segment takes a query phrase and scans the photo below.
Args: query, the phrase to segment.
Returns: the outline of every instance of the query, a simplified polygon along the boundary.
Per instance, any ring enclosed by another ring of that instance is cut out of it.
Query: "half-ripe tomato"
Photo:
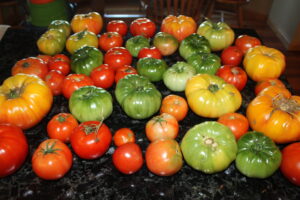
[[[233,65],[237,66],[241,64],[243,57],[244,53],[236,46],[229,46],[222,51],[221,56],[221,61],[223,65]]]
[[[162,57],[162,55],[158,49],[159,48],[153,47],[149,47],[151,48],[145,47],[141,49],[138,54],[138,58],[150,57],[158,59],[161,59]]]
[[[261,41],[256,37],[251,36],[247,35],[240,35],[235,41],[235,46],[237,46],[243,53],[244,55],[248,50],[249,49],[256,46],[261,45]]]
[[[64,76],[60,71],[54,70],[52,70],[48,72],[45,77],[45,81],[48,86],[50,89],[53,95],[56,96],[62,94],[62,90],[63,82],[65,78],[65,74]]]
[[[112,135],[109,128],[103,122],[95,121],[87,121],[82,123],[77,127],[73,130],[70,141],[72,147],[74,151],[80,158],[87,159],[95,159],[101,157],[108,149],[111,143],[112,139]]]
[[[122,128],[118,129],[115,133],[113,137],[114,144],[117,146],[120,146],[124,144],[132,142],[133,143],[135,143],[135,135],[133,131],[129,128]]]
[[[147,18],[138,18],[131,22],[130,27],[130,33],[134,36],[138,35],[142,35],[148,38],[150,38],[154,35],[156,30],[156,26],[154,22]]]
[[[0,124],[0,164],[0,178],[4,177],[13,173],[17,171],[22,165],[25,160],[28,153],[28,145],[27,140],[21,128],[11,124]]]
[[[29,58],[24,58],[20,60],[15,63],[11,70],[11,74],[14,75],[19,74],[17,73],[22,73],[36,75],[42,79],[44,79],[47,73],[48,73],[48,69],[47,65],[42,59],[35,57],[27,57]]]
[[[70,169],[72,165],[72,161],[73,157],[71,151],[67,145],[59,140],[55,139],[48,139],[44,141],[43,141],[34,152],[32,158],[32,168],[36,175],[43,179],[48,180],[55,180],[63,177]]]
[[[170,176],[176,173],[182,168],[183,162],[183,157],[181,152],[180,147],[177,141],[173,139],[160,139],[150,143],[146,150],[145,157],[147,168],[153,173],[160,176]]]
[[[129,65],[125,65],[121,67],[120,67],[116,70],[115,79],[115,83],[118,83],[119,80],[130,74],[138,74],[137,70],[135,70],[137,69]]]
[[[72,19],[71,22],[71,27],[74,33],[80,32],[84,30],[87,30],[96,34],[96,35],[99,34],[102,29],[103,24],[103,20],[101,15],[97,12],[88,12],[90,13],[82,14],[75,14]]]
[[[124,66],[125,65],[131,65],[132,61],[132,56],[128,50],[124,47],[116,47],[109,49],[106,53],[104,57],[104,63],[109,65],[110,66],[115,70],[120,67]]]
[[[115,72],[113,68],[112,68],[107,64],[103,64],[98,67],[94,68],[91,73],[90,76],[93,81],[95,86],[100,87],[105,89],[109,88],[113,85],[115,77]]]
[[[61,141],[66,143],[69,142],[70,138],[74,128],[75,128],[78,126],[78,122],[77,121],[73,115],[69,113],[60,113],[55,115],[54,115],[48,123],[47,126],[47,132],[49,137],[53,139],[58,139]]]
[[[266,80],[257,82],[257,84],[255,86],[255,95],[258,95],[261,91],[270,86],[277,86],[282,88],[286,88],[285,84],[280,80],[278,79],[268,79]]]
[[[70,63],[57,59],[51,59],[48,64],[49,71],[50,70],[55,70],[60,71],[64,76],[68,75],[71,69]]]
[[[125,174],[132,174],[136,172],[142,167],[143,163],[143,158],[142,151],[138,144],[134,143],[127,143],[120,146],[114,151],[112,159],[113,161],[114,166],[121,172]]]
[[[217,121],[220,123],[225,125],[229,127],[234,135],[235,135],[236,140],[237,140],[248,131],[249,127],[249,123],[247,118],[242,114],[238,113],[227,113],[219,117]]]
[[[172,94],[163,98],[160,110],[160,113],[167,113],[172,115],[179,121],[183,120],[186,116],[188,112],[188,105],[186,99],[182,97],[177,95]]]
[[[127,34],[128,28],[127,24],[122,20],[111,20],[113,21],[109,21],[107,25],[106,30],[109,32],[118,32],[120,35],[125,36]]]
[[[74,91],[79,88],[85,86],[90,86],[94,85],[94,84],[91,78],[88,76],[84,74],[69,74],[69,75],[65,77],[64,82],[63,80],[62,92],[65,98],[69,99]]]
[[[115,32],[106,32],[101,35],[100,36],[98,42],[99,42],[99,46],[102,50],[107,51],[111,48],[116,47],[121,47],[123,44],[123,39],[121,35],[119,33]]]

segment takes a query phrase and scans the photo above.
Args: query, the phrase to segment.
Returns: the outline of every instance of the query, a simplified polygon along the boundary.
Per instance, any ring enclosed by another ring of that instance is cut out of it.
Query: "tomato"
[[[163,98],[162,103],[160,109],[160,113],[167,113],[172,115],[177,119],[175,120],[179,121],[183,120],[186,116],[188,112],[188,105],[186,100],[182,97],[177,95],[171,94]]]
[[[241,49],[236,46],[230,46],[224,49],[223,50],[221,54],[221,61],[223,65],[233,65],[237,66],[241,64],[243,57],[244,54]]]
[[[235,46],[239,48],[243,53],[244,54],[251,48],[255,47],[256,46],[261,45],[261,41],[257,38],[252,36],[246,35],[240,35],[235,41]]]
[[[100,87],[106,89],[112,87],[113,84],[115,79],[115,72],[113,68],[112,68],[107,64],[103,64],[98,67],[94,68],[90,74],[90,77],[94,83],[95,86]]]
[[[22,73],[35,75],[41,78],[43,80],[48,72],[48,69],[47,65],[42,59],[35,57],[27,57],[29,58],[24,58],[20,60],[15,63],[11,70],[11,74],[14,75],[19,74],[17,73]]]
[[[255,94],[258,95],[261,91],[270,86],[277,86],[282,88],[286,88],[285,84],[280,80],[278,79],[268,79],[266,80],[257,82],[255,86]]]
[[[133,37],[132,37],[127,40],[125,44],[126,49],[128,49],[128,50],[132,56],[137,57],[139,52],[142,48],[149,48],[150,46],[150,40],[142,35],[138,35]]]
[[[48,27],[48,29],[57,29],[61,31],[65,34],[66,38],[67,36],[68,38],[71,33],[71,26],[69,22],[65,20],[55,20],[51,21]]]
[[[101,157],[108,149],[110,145],[112,139],[112,135],[109,128],[102,122],[96,121],[87,121],[82,123],[77,127],[74,130],[70,140],[71,145],[74,151],[80,158],[87,159],[95,159]]]
[[[217,121],[220,123],[225,125],[228,126],[234,135],[236,139],[237,140],[248,131],[249,127],[249,123],[247,118],[242,114],[238,113],[227,113],[219,117]]]
[[[63,61],[69,63],[70,63],[71,60],[70,59],[67,55],[63,54],[57,54],[52,56],[52,60],[58,60]]]
[[[60,71],[54,70],[52,70],[48,72],[45,77],[45,81],[47,85],[50,89],[53,95],[56,96],[62,94],[63,80],[64,82],[65,77]]]
[[[139,59],[137,63],[137,68],[138,74],[139,74],[148,78],[151,82],[155,82],[159,81],[163,79],[163,75],[166,70],[167,70],[168,66],[166,62],[162,59],[157,59],[150,57],[145,57],[140,59]]]
[[[115,79],[115,83],[116,83],[121,79],[130,74],[138,74],[137,70],[133,67],[128,65],[123,65],[125,66],[119,67],[116,71]]]
[[[246,85],[248,79],[247,76],[246,72],[240,67],[232,65],[225,65],[221,66],[216,73],[216,75],[222,78],[228,83],[232,84],[240,91],[242,91]]]
[[[73,115],[69,113],[59,113],[55,115],[54,115],[47,124],[47,131],[49,138],[56,139],[66,143],[69,142],[71,134],[72,134],[74,128],[78,126],[78,122],[77,121]]]
[[[300,150],[300,143],[298,142],[296,142],[288,145],[282,149],[282,163],[281,161],[280,169],[283,174],[289,181],[298,186],[300,186],[300,156],[299,158]]]
[[[114,166],[121,172],[124,174],[132,174],[136,172],[142,167],[143,163],[143,158],[142,151],[138,144],[134,143],[127,143],[117,147],[117,148],[114,152],[112,158]]]
[[[43,54],[40,54],[35,57],[42,59],[48,66],[49,61],[52,59],[52,56]]]
[[[219,56],[213,53],[197,53],[192,55],[187,58],[187,62],[193,66],[196,70],[196,73],[199,74],[207,73],[208,74],[215,75],[217,71],[221,66],[221,60]]]
[[[55,139],[48,139],[43,141],[34,152],[32,158],[32,168],[36,175],[43,179],[48,180],[55,180],[61,178],[71,169],[73,156],[71,151],[67,145],[59,140]]]
[[[154,36],[153,40],[153,44],[158,50],[159,48],[160,53],[164,56],[168,56],[173,54],[174,53],[175,53],[179,46],[179,42],[178,41],[173,35],[163,32],[159,32]]]
[[[71,22],[71,27],[74,33],[80,32],[84,30],[87,30],[94,33],[95,35],[99,34],[102,29],[103,24],[103,20],[101,15],[97,12],[88,12],[90,13],[80,14],[75,14],[72,19]]]
[[[50,72],[50,70],[56,70],[61,72],[64,76],[68,75],[71,69],[70,63],[60,59],[52,58],[49,62],[48,67]]]
[[[135,143],[135,135],[133,131],[129,128],[122,128],[118,129],[115,133],[113,137],[114,144],[117,146],[120,146],[127,143]]]
[[[106,27],[106,31],[111,32],[116,32],[120,34],[121,36],[125,36],[127,34],[128,28],[127,24],[122,20],[113,20],[108,22]]]
[[[158,59],[161,59],[162,57],[162,56],[159,50],[155,47],[149,47],[151,48],[146,47],[144,48],[143,48],[139,51],[138,56],[138,58],[150,57]]]
[[[76,51],[82,47],[87,46],[98,48],[98,38],[96,34],[87,30],[82,30],[84,31],[74,33],[69,37],[68,38],[66,42],[66,47],[67,51],[71,54],[74,54]]]
[[[36,76],[25,74],[17,74],[6,79],[0,87],[0,123],[11,123],[20,127],[23,129],[28,129],[34,126],[40,122],[46,115],[50,111],[52,104],[53,100],[53,96],[51,91],[44,81]]]
[[[138,18],[131,22],[130,27],[130,33],[134,36],[138,35],[142,35],[148,38],[150,38],[154,35],[156,30],[156,26],[154,22],[147,18]]]
[[[40,36],[36,43],[40,52],[47,55],[54,55],[62,52],[65,47],[66,40],[66,36],[65,33],[57,29],[49,29]]]
[[[74,91],[81,87],[85,86],[89,86],[94,85],[94,84],[91,78],[88,76],[84,74],[68,74],[70,75],[66,76],[63,82],[62,92],[65,98],[69,99]]]
[[[23,132],[21,128],[18,127],[11,124],[4,124],[0,123],[0,164],[1,162],[0,169],[0,178],[7,176],[14,173],[15,172],[21,167],[27,156],[28,152],[28,145],[26,137]]]
[[[125,65],[131,65],[132,61],[132,56],[128,50],[126,48],[122,47],[114,47],[107,51],[104,57],[104,63],[109,65],[110,66],[114,69],[116,70],[116,69]]]
[[[146,150],[145,157],[147,168],[153,173],[160,176],[170,176],[176,173],[182,168],[183,164],[183,157],[181,152],[180,147],[177,141],[173,139],[161,139],[157,140],[154,140],[156,141],[150,143]]]
[[[102,50],[107,51],[111,48],[116,47],[121,47],[123,44],[123,39],[121,35],[119,33],[115,32],[106,32],[102,34],[101,34],[98,41],[99,42],[99,46]]]

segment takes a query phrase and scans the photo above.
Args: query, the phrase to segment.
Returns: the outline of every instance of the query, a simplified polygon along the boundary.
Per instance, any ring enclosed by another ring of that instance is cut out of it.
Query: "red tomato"
[[[246,35],[240,35],[235,41],[235,46],[236,46],[245,54],[248,50],[249,49],[256,46],[261,45],[261,41],[257,38],[252,36]]]
[[[236,46],[229,46],[222,51],[221,56],[221,60],[223,65],[233,65],[237,66],[240,65],[243,58],[243,52]]]
[[[300,142],[296,142],[296,143],[289,144],[289,145],[282,149],[282,161],[280,167],[280,169],[283,174],[289,181],[298,186],[300,186]]]
[[[130,27],[130,33],[134,36],[138,35],[142,35],[148,38],[150,38],[154,35],[156,30],[156,26],[154,22],[147,18],[138,18],[131,22]]]
[[[0,178],[1,178],[14,173],[15,172],[21,167],[27,156],[28,152],[28,145],[27,140],[21,128],[18,127],[14,125],[8,124],[0,124]]]
[[[149,47],[145,47],[141,49],[138,54],[138,58],[150,57],[158,59],[161,59],[162,58],[162,54],[160,52],[156,47],[152,47],[148,48]]]
[[[127,143],[117,147],[118,148],[114,151],[112,159],[114,166],[121,172],[125,174],[132,174],[139,170],[142,167],[143,163],[143,157],[141,149],[138,144],[134,143]]]
[[[80,158],[87,159],[95,159],[101,157],[108,149],[111,143],[112,137],[112,135],[109,128],[102,122],[96,121],[87,121],[82,123],[77,127],[73,130],[70,141],[72,147],[74,151]]]
[[[104,57],[104,63],[109,65],[110,66],[115,70],[120,67],[121,67],[125,65],[131,65],[132,61],[132,56],[130,53],[126,48],[122,47],[115,47],[110,49],[106,52],[106,53]]]
[[[75,128],[78,126],[78,122],[77,121],[73,115],[69,113],[59,113],[52,117],[50,121],[48,122],[47,127],[47,132],[49,137],[53,139],[57,139],[61,141],[66,143],[69,142],[70,138],[74,128]]]
[[[122,128],[118,129],[115,133],[113,137],[114,144],[117,146],[120,146],[127,143],[135,143],[135,135],[133,131],[129,128]]]
[[[121,79],[130,74],[138,74],[137,70],[133,67],[129,65],[125,65],[121,67],[119,67],[116,71],[115,79],[115,83],[116,83]]]
[[[62,90],[63,82],[65,78],[65,77],[60,71],[54,70],[52,70],[48,72],[45,77],[45,81],[48,86],[50,89],[53,95],[58,95],[62,94]]]
[[[93,81],[95,86],[100,87],[105,89],[109,88],[113,85],[115,77],[115,73],[114,69],[110,67],[110,66],[106,64],[103,64],[98,67],[94,68],[91,73],[90,76]]]
[[[116,47],[121,47],[123,44],[123,39],[121,35],[119,33],[115,32],[108,32],[101,34],[98,41],[99,45],[99,46],[102,50],[107,51],[111,48]]]
[[[169,138],[174,139],[177,137],[179,129],[179,125],[178,122],[174,116],[167,113],[161,113],[161,114],[150,119],[146,124],[146,135],[147,137],[151,142],[160,139],[165,138]]]
[[[36,57],[42,59],[47,65],[50,60],[51,58],[52,60],[52,56],[48,55],[40,54]]]
[[[55,59],[51,58],[48,64],[49,71],[50,70],[55,70],[60,71],[64,76],[68,75],[71,69],[70,63],[67,62],[59,59]]]
[[[249,127],[249,123],[247,118],[243,115],[238,113],[228,113],[219,117],[217,121],[229,127],[235,136],[236,140],[237,140],[248,131]]]
[[[52,60],[58,60],[63,61],[69,63],[71,62],[70,58],[64,54],[57,54],[53,56],[52,55]]]
[[[16,62],[14,66],[12,67],[11,72],[12,75],[15,75],[19,73],[22,73],[35,75],[41,78],[43,80],[48,72],[48,67],[46,63],[41,59],[36,57],[29,57],[20,60]]]
[[[94,85],[93,81],[92,80],[89,76],[82,74],[69,74],[69,75],[65,77],[64,82],[63,80],[62,92],[65,98],[69,99],[74,91],[79,88],[85,86],[89,86]]]
[[[72,155],[71,151],[67,145],[59,140],[55,139],[48,139],[44,141],[43,141],[34,152],[32,158],[32,168],[36,175],[43,179],[48,180],[55,180],[63,177],[70,169],[72,165]]]
[[[183,162],[183,158],[179,145],[176,140],[172,139],[160,139],[153,142],[147,147],[145,155],[146,164],[149,170],[153,173],[160,176],[168,176],[172,175],[176,173],[182,168]]]
[[[172,115],[179,121],[183,120],[186,116],[188,112],[188,105],[186,100],[182,97],[177,95],[172,95],[172,94],[163,98],[162,105],[161,103],[160,113],[167,113]]]
[[[247,76],[246,72],[240,67],[232,65],[224,65],[220,67],[216,73],[216,75],[222,78],[228,83],[233,84],[240,92],[246,86],[247,80],[248,79]]]
[[[282,88],[286,88],[285,84],[280,80],[278,79],[270,79],[266,80],[257,82],[256,86],[255,87],[255,94],[258,95],[261,91],[270,86],[277,86]]]
[[[127,24],[122,20],[113,20],[109,22],[108,23],[106,29],[109,32],[118,32],[120,35],[125,36],[127,34],[128,28]]]

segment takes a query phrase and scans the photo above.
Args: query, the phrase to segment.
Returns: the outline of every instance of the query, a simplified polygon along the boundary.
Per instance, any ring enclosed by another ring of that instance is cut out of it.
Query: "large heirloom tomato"
[[[1,162],[0,169],[0,178],[4,177],[13,173],[17,171],[21,166],[25,160],[28,153],[28,145],[27,140],[23,132],[19,127],[9,124],[0,124],[0,164]]]
[[[236,157],[237,150],[237,146],[235,138],[230,129],[226,126],[217,122],[208,121],[194,126],[186,132],[181,142],[181,148],[184,158],[188,165],[189,165],[195,169],[201,171],[205,173],[210,174],[222,171],[226,169]]]
[[[47,65],[42,59],[35,57],[29,57],[20,60],[15,63],[11,70],[11,74],[14,75],[18,74],[19,73],[29,74],[36,75],[42,79],[44,79],[47,73],[48,73],[48,69]]]
[[[39,123],[48,112],[52,105],[53,100],[53,96],[51,91],[44,81],[36,76],[24,74],[17,74],[6,79],[0,87],[0,123],[11,123],[20,127],[23,129],[27,129],[32,127]]]
[[[102,50],[107,51],[111,48],[116,47],[121,47],[123,43],[123,39],[121,35],[119,33],[115,32],[106,32],[101,35],[100,36],[98,42],[99,42],[99,46]]]
[[[138,18],[131,22],[130,27],[130,33],[134,36],[138,35],[142,35],[148,38],[150,38],[154,35],[156,30],[156,26],[154,22],[147,18]]]
[[[146,77],[152,82],[156,82],[162,80],[164,72],[165,72],[168,67],[165,61],[161,59],[157,59],[149,57],[145,57],[138,60],[137,64],[137,68],[138,74],[139,74]]]
[[[66,48],[69,53],[72,54],[77,50],[81,48],[81,47],[88,46],[97,48],[98,46],[98,39],[97,35],[92,32],[85,30],[83,30],[83,31],[75,33],[69,37],[68,38],[66,44]]]
[[[197,26],[197,25],[195,21],[192,17],[190,17],[183,15],[179,15],[178,17],[173,15],[170,15],[163,19],[161,27],[161,31],[164,32],[168,33],[174,36],[178,41],[182,41],[185,38],[191,34],[196,32]]]
[[[185,92],[189,106],[197,115],[204,117],[212,118],[216,118],[226,113],[234,112],[240,107],[242,102],[242,98],[240,92],[231,84],[226,83],[223,79],[214,75],[204,74],[198,74],[189,79],[186,86]]]
[[[187,58],[187,62],[192,65],[195,69],[197,74],[201,73],[205,73],[214,75],[220,67],[221,65],[221,61],[219,56],[215,54],[211,53],[199,53],[192,55]]]
[[[132,37],[127,40],[125,44],[126,49],[130,52],[132,56],[137,57],[139,53],[140,50],[146,47],[149,48],[150,46],[150,40],[147,38],[141,35],[137,35],[137,36]]]
[[[115,70],[125,65],[131,65],[132,61],[132,56],[128,50],[126,48],[122,47],[114,47],[107,51],[105,55],[104,56],[104,63],[107,64]]]
[[[277,78],[282,74],[285,69],[285,56],[279,50],[272,48],[271,48],[264,46],[257,46],[252,48],[246,53],[244,58],[243,63],[245,70],[250,78],[255,81],[261,81],[266,80],[272,78]]]
[[[71,22],[71,27],[73,31],[74,32],[76,33],[85,30],[87,30],[94,33],[95,35],[99,34],[102,29],[103,24],[103,20],[101,15],[99,13],[95,12],[88,12],[90,13],[82,14],[75,14],[72,19]]]
[[[65,46],[66,41],[66,37],[65,33],[60,30],[56,29],[50,29],[41,35],[41,36],[37,41],[38,50],[44,54],[50,55],[54,55],[59,53],[62,52]]]
[[[158,111],[161,105],[161,98],[162,98],[161,94],[151,82],[145,77],[139,75],[131,74],[119,80],[116,86],[115,93],[116,98],[118,102],[121,106],[126,114],[130,117],[136,119],[143,119],[147,118],[151,116]]]
[[[178,120],[176,121],[180,121],[184,119],[188,112],[188,105],[186,100],[182,97],[177,95],[172,94],[163,98],[160,110],[160,113],[167,113],[172,115]]]
[[[235,41],[235,46],[239,48],[243,53],[244,54],[250,49],[256,46],[261,45],[261,41],[257,38],[252,36],[246,35],[240,35]]]

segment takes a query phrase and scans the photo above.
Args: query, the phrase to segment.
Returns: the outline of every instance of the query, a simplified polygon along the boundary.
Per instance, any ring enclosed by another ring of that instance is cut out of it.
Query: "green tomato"
[[[70,111],[75,118],[81,122],[90,121],[102,121],[104,120],[112,114],[113,108],[112,97],[110,93],[103,89],[99,87],[91,86],[85,86],[78,89],[73,92],[70,99],[69,100],[69,107]]]
[[[281,163],[282,156],[280,151],[274,142],[267,136],[260,132],[253,131],[247,133],[241,137],[238,141],[238,151],[235,163],[237,168],[240,172],[248,177],[255,178],[266,178],[272,175],[279,167]]]
[[[47,55],[54,55],[62,52],[65,46],[66,41],[66,37],[64,33],[60,30],[56,29],[50,29],[41,35],[41,36],[37,41],[37,45],[40,52]]]
[[[115,95],[118,102],[121,106],[126,114],[130,117],[134,119],[145,119],[151,116],[156,113],[159,109],[161,105],[161,101],[162,97],[160,92],[156,88],[149,80],[148,78],[135,74],[133,75],[128,75],[118,81],[115,91]]]
[[[200,74],[205,73],[209,74],[214,75],[220,67],[221,65],[221,61],[220,57],[215,54],[209,53],[200,53],[198,54],[194,54],[187,58],[187,62],[193,66],[196,70],[197,74],[202,73]]]
[[[74,33],[67,38],[66,44],[66,48],[69,53],[72,54],[77,50],[84,46],[89,46],[97,48],[98,46],[98,38],[96,34],[92,32],[87,30],[82,30],[84,31]]]
[[[196,70],[189,64],[185,62],[178,62],[174,64],[171,67],[167,69],[163,75],[163,81],[167,88],[172,91],[177,92],[181,92],[185,90],[186,84],[188,79],[189,79],[196,74]]]
[[[103,55],[101,51],[94,47],[86,46],[85,46],[81,48],[75,51],[75,52],[71,57],[71,70],[78,74],[84,74],[88,76],[90,75],[91,71],[95,68],[99,66],[103,63]]]
[[[194,126],[190,129],[186,133],[181,142],[181,148],[184,158],[188,165],[189,165],[195,169],[201,171],[205,173],[210,174],[218,172],[225,170],[236,157],[237,150],[237,146],[235,138],[233,134],[230,129],[226,126],[220,123],[212,121],[207,121]]]
[[[185,59],[194,54],[201,53],[209,53],[211,52],[209,43],[207,39],[206,38],[195,33],[193,33],[187,37],[180,43],[179,50],[179,54]]]
[[[153,45],[160,51],[163,56],[168,56],[173,54],[178,49],[179,43],[177,39],[172,35],[168,33],[162,32],[158,32],[154,37],[153,41]]]
[[[139,74],[146,77],[152,82],[154,82],[162,80],[163,75],[166,70],[167,70],[168,66],[165,61],[161,59],[157,59],[149,57],[145,57],[138,60],[137,66],[137,70]]]
[[[145,47],[150,47],[150,40],[145,37],[141,35],[137,35],[137,36],[132,37],[127,40],[125,44],[126,49],[130,52],[132,56],[137,57],[140,50]]]
[[[56,29],[60,30],[64,33],[66,37],[70,36],[71,31],[71,27],[69,22],[65,20],[54,20],[49,24],[48,29]]]

